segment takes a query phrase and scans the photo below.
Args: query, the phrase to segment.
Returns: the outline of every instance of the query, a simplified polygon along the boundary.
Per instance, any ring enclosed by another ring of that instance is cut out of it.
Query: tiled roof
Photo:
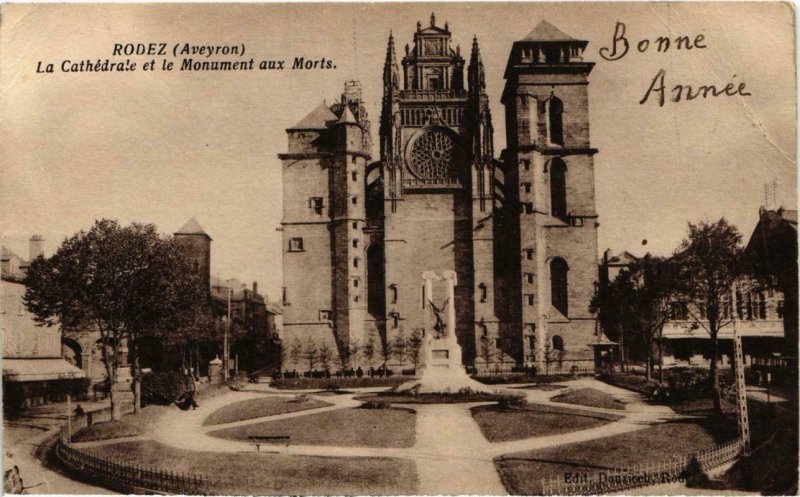
[[[180,230],[179,230],[174,234],[193,235],[204,235],[208,236],[194,216],[188,220]]]
[[[357,121],[349,107],[349,106],[345,105],[344,110],[341,115],[338,121],[339,124],[357,124]]]
[[[545,20],[543,20],[521,41],[539,41],[548,42],[571,41],[578,41],[560,30]]]
[[[325,129],[328,127],[328,123],[337,121],[338,117],[334,114],[325,102],[323,102],[296,124],[287,130],[318,129]]]

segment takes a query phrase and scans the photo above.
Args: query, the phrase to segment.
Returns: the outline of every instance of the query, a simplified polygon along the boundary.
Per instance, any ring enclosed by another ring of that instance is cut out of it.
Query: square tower
[[[522,355],[525,362],[543,366],[546,353],[557,360],[590,358],[591,353],[587,345],[594,340],[595,322],[588,309],[597,275],[597,216],[595,204],[593,155],[598,151],[590,146],[588,108],[588,76],[595,64],[583,61],[583,52],[588,42],[572,38],[546,21],[541,21],[524,39],[514,42],[505,73],[506,85],[501,99],[506,109],[507,150],[503,152],[505,197],[499,216],[502,220],[497,250],[509,264],[504,269],[510,292],[507,311],[513,322],[521,325]]]
[[[331,369],[348,366],[348,351],[353,340],[363,340],[366,306],[364,246],[365,210],[365,169],[370,157],[369,121],[361,100],[360,84],[352,81],[346,84],[341,100],[330,106],[323,102],[298,123],[287,130],[289,150],[278,157],[282,160],[283,202],[282,229],[284,333],[282,337],[285,351],[317,349],[320,362],[312,365],[296,357],[286,358],[285,367]]]

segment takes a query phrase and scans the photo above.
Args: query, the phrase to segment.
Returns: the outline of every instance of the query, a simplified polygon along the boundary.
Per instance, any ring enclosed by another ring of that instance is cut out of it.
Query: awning
[[[602,331],[596,342],[588,344],[587,345],[592,348],[597,347],[611,347],[618,346],[618,343],[610,340]]]
[[[85,372],[77,367],[60,358],[36,359],[9,359],[2,360],[3,378],[8,381],[23,382],[82,378],[86,376]]]

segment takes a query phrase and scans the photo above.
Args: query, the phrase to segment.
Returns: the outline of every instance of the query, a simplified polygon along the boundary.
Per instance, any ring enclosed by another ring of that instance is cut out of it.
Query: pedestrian
[[[358,366],[355,373],[358,378],[359,378],[363,377],[364,372],[360,366]]]

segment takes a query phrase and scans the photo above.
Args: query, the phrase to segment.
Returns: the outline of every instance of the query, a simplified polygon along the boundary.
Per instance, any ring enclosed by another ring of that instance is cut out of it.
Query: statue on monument
[[[433,327],[434,333],[434,338],[441,338],[447,335],[446,331],[447,325],[443,319],[444,310],[448,304],[448,300],[446,299],[443,304],[442,308],[437,307],[430,298],[428,301],[434,315],[436,322]]]

